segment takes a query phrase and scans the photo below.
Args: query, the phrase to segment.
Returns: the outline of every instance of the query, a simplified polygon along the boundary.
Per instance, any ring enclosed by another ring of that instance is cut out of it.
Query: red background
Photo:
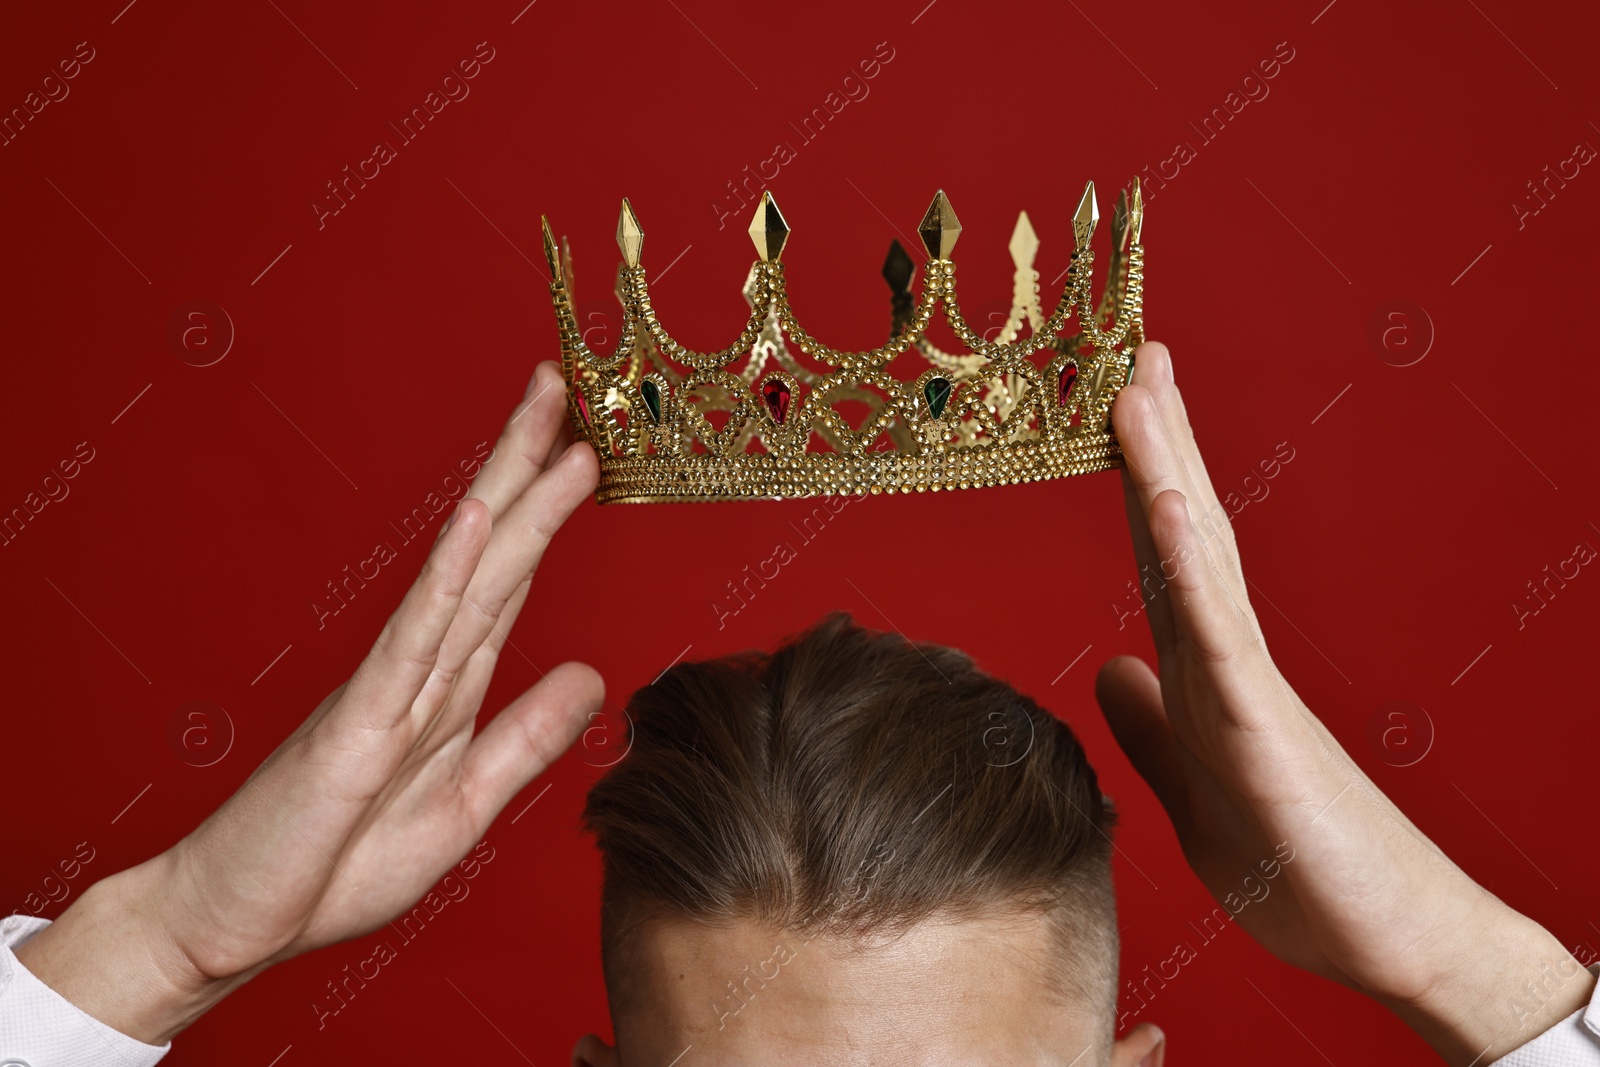
[[[1512,205],[1581,142],[1598,147],[1593,13],[1558,4],[1327,2],[1009,6],[955,0],[767,6],[690,0],[645,4],[312,5],[293,0],[230,6],[116,0],[10,9],[0,20],[0,108],[12,109],[85,39],[96,56],[0,153],[6,253],[3,511],[10,512],[85,440],[95,457],[0,553],[6,628],[8,821],[0,904],[19,911],[141,859],[187,833],[357,662],[422,562],[415,544],[319,631],[311,602],[502,425],[537,360],[558,353],[536,230],[540,211],[573,240],[579,302],[608,307],[617,201],[628,194],[641,216],[657,308],[686,344],[717,346],[742,322],[747,210],[719,231],[713,202],[782,138],[798,149],[772,185],[794,232],[785,256],[797,311],[819,337],[865,348],[888,326],[880,264],[889,237],[912,233],[935,187],[946,188],[966,230],[956,254],[969,310],[1009,296],[1011,221],[1026,207],[1040,232],[1046,283],[1064,267],[1081,183],[1095,178],[1107,212],[1116,188],[1187,141],[1195,154],[1147,203],[1147,330],[1169,344],[1210,469],[1222,492],[1237,492],[1283,441],[1295,453],[1234,520],[1270,644],[1289,679],[1382,787],[1474,877],[1575,948],[1599,944],[1590,843],[1574,833],[1596,737],[1580,664],[1594,652],[1600,579],[1584,570],[1520,628],[1512,603],[1581,542],[1600,547],[1592,430],[1597,371],[1581,321],[1591,299],[1600,181],[1590,165],[1521,220]],[[582,509],[557,541],[490,694],[491,710],[569,657],[601,669],[612,707],[674,659],[769,645],[830,609],[962,648],[1072,721],[1124,812],[1118,864],[1127,973],[1164,959],[1211,907],[1154,801],[1111,741],[1090,695],[1094,668],[1115,652],[1151,653],[1143,625],[1116,625],[1132,568],[1117,477],[1106,475],[1002,490],[855,502],[721,630],[713,604],[810,509],[804,503]],[[597,956],[597,860],[575,828],[584,790],[612,751],[593,738],[517,799],[486,837],[497,852],[460,901],[319,1032],[310,1003],[368,946],[342,945],[266,973],[179,1038],[169,1062],[306,1065],[378,1060],[558,1064],[584,1028],[608,1033]],[[1286,967],[1231,929],[1168,985],[1145,1013],[1170,1034],[1173,1062],[1414,1063],[1426,1048],[1375,1005]],[[321,229],[310,204],[484,40],[495,52],[470,89]],[[193,299],[224,307],[237,334],[224,360],[195,368],[168,342],[169,321]],[[237,734],[219,763],[191,767],[167,737],[174,710],[197,699],[223,707]],[[1411,767],[1368,739],[1374,711],[1396,699],[1424,707],[1437,736]],[[895,56],[811,144],[789,130],[885,40]],[[1283,42],[1295,58],[1209,143],[1194,128]],[[1384,349],[1368,336],[1382,305],[1402,299],[1413,309]],[[85,840],[96,857],[65,885],[44,879]]]

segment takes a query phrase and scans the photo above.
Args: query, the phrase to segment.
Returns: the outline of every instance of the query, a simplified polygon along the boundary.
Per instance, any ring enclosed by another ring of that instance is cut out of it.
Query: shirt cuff
[[[1570,1015],[1531,1041],[1492,1063],[1489,1067],[1600,1067],[1600,984],[1598,984],[1589,1004]],[[1600,962],[1588,967],[1590,973],[1600,976]]]
[[[100,1022],[54,991],[23,966],[12,951],[50,923],[46,919],[15,914],[0,920],[0,1065],[7,1067],[150,1067],[163,1058],[171,1046],[170,1042],[159,1047],[143,1043]]]

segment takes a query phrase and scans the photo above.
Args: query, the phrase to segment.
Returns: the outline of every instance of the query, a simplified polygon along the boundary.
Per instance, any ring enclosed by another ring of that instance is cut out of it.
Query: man
[[[597,484],[597,462],[586,446],[558,442],[560,405],[528,406],[514,418],[370,655],[225,805],[170,851],[93,885],[53,925],[20,916],[0,922],[0,1055],[31,1063],[154,1062],[174,1034],[272,962],[376,928],[410,905],[477,841],[499,810],[555,758],[597,708],[602,688],[593,670],[571,663],[553,671],[473,736],[474,719],[501,646],[555,528]],[[1060,840],[1035,828],[980,827],[1055,844],[1060,856],[983,851],[918,889],[912,861],[937,865],[938,851],[898,851],[890,833],[873,833],[861,802],[880,782],[858,775],[887,749],[866,751],[842,781],[815,780],[831,765],[828,731],[759,769],[775,796],[829,800],[845,818],[828,829],[850,839],[836,853],[790,833],[749,839],[766,851],[731,858],[736,879],[700,862],[673,879],[651,834],[619,832],[618,809],[631,769],[598,786],[590,817],[607,852],[608,985],[616,999],[618,1048],[584,1037],[573,1054],[577,1063],[664,1063],[705,1039],[700,1063],[1049,1063],[1130,1066],[1161,1061],[1165,1043],[1154,1027],[1138,1026],[1109,1048],[1103,867],[1088,829],[1102,828],[1088,765],[1058,782],[1079,812],[1070,820],[1036,785],[1077,758],[1068,734],[1019,701],[1059,760],[1029,755],[1007,769],[1022,795],[1004,794],[1031,818],[1057,819]],[[1192,438],[1164,346],[1141,346],[1136,381],[1124,389],[1113,410],[1127,465],[1126,498],[1160,663],[1160,680],[1146,665],[1126,657],[1100,671],[1097,694],[1118,741],[1163,802],[1194,869],[1221,900],[1240,869],[1277,861],[1279,889],[1237,921],[1279,958],[1351,986],[1391,1009],[1452,1064],[1600,1064],[1585,1012],[1596,981],[1539,925],[1493,898],[1440,853],[1363,774],[1280,677],[1250,609],[1233,539]],[[963,849],[979,830],[956,797],[913,818],[905,832]],[[766,700],[790,692],[769,666],[722,679],[729,694],[758,682]],[[708,974],[731,996],[714,1012],[701,996]],[[559,388],[559,372],[544,364],[529,385]],[[773,751],[765,735],[724,751]],[[725,730],[751,729],[739,715],[712,716]],[[812,768],[812,779],[778,788],[777,778]],[[645,750],[673,756],[673,738],[657,737]],[[651,816],[642,797],[620,819]]]
[[[1101,1063],[1114,1042],[1118,941],[1110,859],[1112,813],[1071,729],[954,650],[870,632],[834,615],[772,654],[676,666],[631,699],[632,743],[628,756],[591,790],[585,816],[604,854],[602,945],[607,988],[621,1058],[591,1034],[574,1051],[575,1065],[666,1064],[692,1045],[696,1064],[830,1063],[851,1051],[870,1063]],[[1147,1026],[1130,1040],[1148,1052],[1159,1032]]]

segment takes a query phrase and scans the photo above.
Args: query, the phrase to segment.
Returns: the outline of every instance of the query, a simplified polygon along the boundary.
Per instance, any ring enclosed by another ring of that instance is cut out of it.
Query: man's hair
[[[673,667],[629,700],[632,748],[590,791],[583,815],[603,855],[602,954],[614,1015],[624,1009],[627,939],[652,919],[683,919],[718,925],[745,918],[773,929],[851,940],[900,932],[926,919],[972,917],[1016,909],[1047,915],[1059,953],[1044,976],[1057,997],[1089,1007],[1110,1037],[1116,998],[1118,943],[1110,866],[1112,811],[1072,729],[1007,684],[980,671],[965,653],[863,628],[836,613],[770,654],[754,652]]]

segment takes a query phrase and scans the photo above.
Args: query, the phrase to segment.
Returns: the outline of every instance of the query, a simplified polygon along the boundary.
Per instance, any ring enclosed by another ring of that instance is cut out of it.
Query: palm
[[[369,932],[421,897],[440,878],[439,857],[461,857],[478,839],[480,830],[470,797],[462,790],[463,755],[471,740],[477,703],[483,695],[456,692],[450,694],[451,707],[438,717],[441,724],[456,720],[455,727],[436,731],[430,736],[412,738],[403,759],[361,818],[342,851],[322,867],[322,886],[301,930],[287,948],[292,955]]]
[[[1261,766],[1259,754],[1235,731],[1222,725],[1230,717],[1215,706],[1215,695],[1204,677],[1204,668],[1190,662],[1173,672],[1184,677],[1173,686],[1183,696],[1165,703],[1176,744],[1178,775],[1171,783],[1173,823],[1186,859],[1212,894],[1258,942],[1284,961],[1342,982],[1345,977],[1320,949],[1311,918],[1301,906],[1289,878],[1264,878],[1263,860],[1270,865],[1281,858],[1280,845],[1303,839],[1303,832],[1289,829],[1278,819],[1263,827],[1256,807],[1213,768]],[[1276,868],[1285,873],[1304,856]]]

